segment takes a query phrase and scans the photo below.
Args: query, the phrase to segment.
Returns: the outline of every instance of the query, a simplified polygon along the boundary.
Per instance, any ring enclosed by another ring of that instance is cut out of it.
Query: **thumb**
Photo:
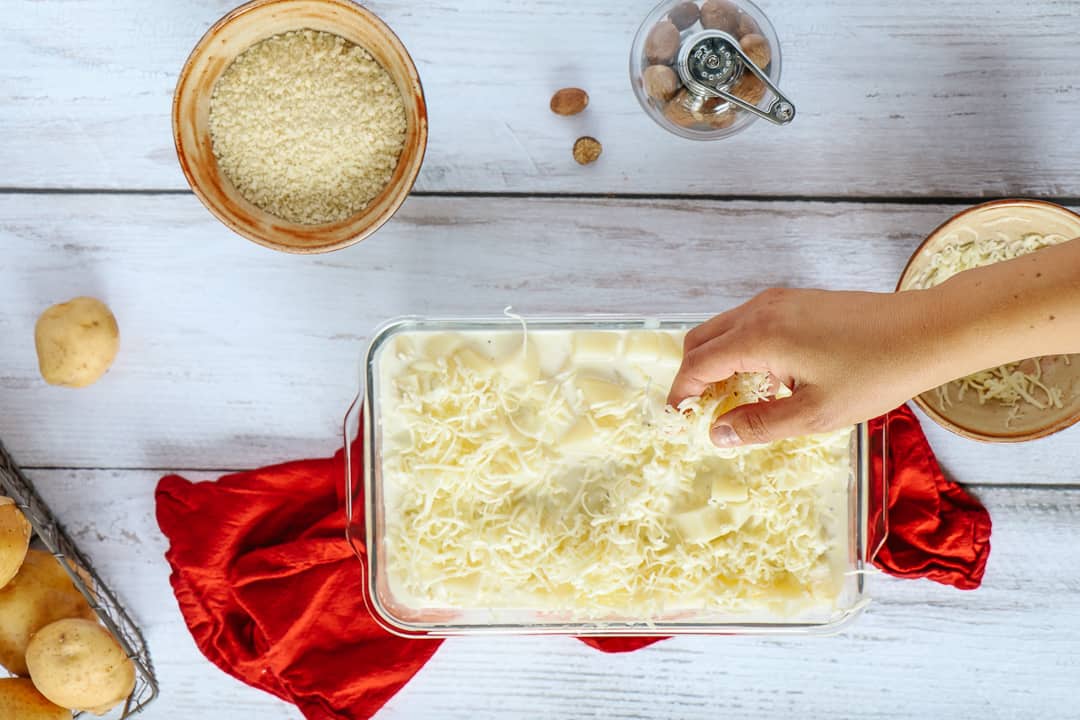
[[[759,444],[813,433],[814,414],[804,394],[797,393],[786,398],[772,401],[753,403],[737,407],[722,415],[715,421],[710,434],[713,443],[719,447],[733,447],[750,444]]]

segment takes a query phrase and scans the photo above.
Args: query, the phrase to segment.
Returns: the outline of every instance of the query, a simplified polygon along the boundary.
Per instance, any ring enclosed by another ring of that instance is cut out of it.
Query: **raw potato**
[[[105,304],[95,298],[79,297],[67,302],[50,307],[39,317],[35,330],[35,339],[41,375],[49,384],[73,387],[85,387],[97,381],[110,367],[117,353],[119,342],[119,332],[115,317]]]
[[[32,634],[54,621],[73,617],[90,619],[96,616],[58,561],[47,552],[31,549],[27,554],[24,564],[13,580],[0,591],[0,665],[15,675],[25,676],[28,670],[25,660],[25,654]]]
[[[0,720],[71,720],[72,715],[71,711],[50,702],[35,688],[31,680],[20,678],[2,678],[0,682]]]
[[[0,589],[6,586],[15,576],[22,565],[27,553],[32,529],[29,522],[11,498],[0,496]]]
[[[53,623],[36,632],[27,648],[26,661],[34,684],[43,695],[56,704],[78,711],[86,711],[100,715],[115,707],[132,693],[135,683],[135,667],[119,644],[105,628],[93,621],[81,619],[65,619]]]

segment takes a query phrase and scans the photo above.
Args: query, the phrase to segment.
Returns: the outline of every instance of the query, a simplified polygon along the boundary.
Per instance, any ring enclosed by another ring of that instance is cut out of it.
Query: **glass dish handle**
[[[866,560],[867,564],[872,564],[888,539],[889,530],[888,513],[889,491],[889,464],[890,460],[888,438],[889,412],[883,416],[880,433],[876,441],[881,444],[876,449],[871,442],[872,458],[881,457],[881,471],[880,486],[881,500],[880,511],[878,515],[877,532],[879,539],[875,546],[869,554]]]
[[[365,563],[364,538],[356,538],[354,531],[355,500],[359,490],[357,483],[363,483],[363,476],[354,477],[354,442],[362,430],[364,387],[361,379],[360,387],[346,412],[343,422],[344,460],[344,478],[345,484],[344,493],[345,517],[346,523],[345,527],[346,539],[363,566]]]

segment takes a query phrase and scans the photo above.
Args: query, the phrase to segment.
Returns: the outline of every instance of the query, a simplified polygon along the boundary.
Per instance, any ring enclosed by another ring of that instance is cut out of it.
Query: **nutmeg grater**
[[[713,140],[735,135],[759,117],[777,126],[789,124],[797,114],[794,103],[779,87],[781,64],[780,45],[772,24],[760,9],[749,0],[705,0],[701,2],[666,0],[652,10],[641,25],[634,40],[630,58],[630,74],[634,91],[646,113],[662,127],[673,133],[690,139]]]

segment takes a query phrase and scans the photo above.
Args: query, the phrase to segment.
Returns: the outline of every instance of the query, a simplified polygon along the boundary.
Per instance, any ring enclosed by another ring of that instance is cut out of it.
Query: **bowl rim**
[[[911,398],[917,407],[938,425],[955,434],[971,440],[990,443],[1018,443],[1050,436],[1080,422],[1080,408],[1073,414],[1026,432],[1004,433],[983,433],[953,421],[931,405],[924,397],[930,390]],[[1080,213],[1054,202],[1031,198],[1002,198],[981,203],[967,208],[953,215],[932,230],[911,255],[899,276],[895,290],[899,293],[915,261],[924,251],[931,241],[936,239],[944,229],[955,221],[970,214],[1003,207],[1037,206],[1071,216],[1080,222]]]
[[[403,176],[390,203],[356,234],[331,243],[296,246],[274,241],[242,227],[230,215],[218,212],[203,188],[195,181],[181,136],[180,105],[195,61],[212,43],[219,34],[240,17],[276,5],[288,5],[305,0],[248,0],[222,16],[207,29],[193,47],[182,65],[174,88],[171,109],[172,132],[177,159],[188,186],[203,205],[218,221],[240,236],[263,247],[292,254],[302,255],[328,253],[359,243],[384,225],[400,208],[413,189],[426,156],[429,127],[426,97],[421,79],[413,59],[404,44],[390,26],[371,10],[350,0],[318,0],[324,3],[337,6],[364,18],[384,34],[404,65],[412,87],[417,119],[416,160]],[[330,226],[352,220],[362,214],[363,210],[342,220],[326,224]],[[287,224],[311,229],[323,227],[319,225],[303,226],[280,219]]]

